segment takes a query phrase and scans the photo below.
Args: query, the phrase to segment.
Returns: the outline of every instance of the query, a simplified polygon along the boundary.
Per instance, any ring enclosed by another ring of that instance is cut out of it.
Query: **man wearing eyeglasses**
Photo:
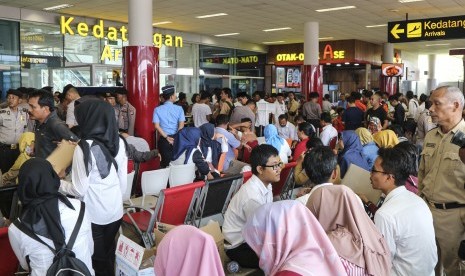
[[[386,196],[383,204],[375,214],[374,221],[377,228],[383,235],[388,245],[391,255],[392,268],[391,275],[423,275],[433,276],[435,266],[437,262],[437,252],[433,222],[433,217],[426,203],[419,197],[405,188],[404,185],[409,175],[409,159],[401,149],[397,148],[380,148],[379,152],[372,169],[370,178],[373,188],[382,191]]]
[[[231,260],[237,261],[241,267],[255,268],[259,268],[259,260],[256,254],[244,240],[242,233],[243,227],[247,221],[259,207],[267,203],[271,203],[273,200],[272,188],[271,183],[279,181],[283,162],[280,160],[278,151],[271,145],[263,144],[254,148],[251,153],[251,166],[253,175],[240,189],[233,197],[226,211],[223,227],[223,231],[227,245],[225,243],[226,253]]]

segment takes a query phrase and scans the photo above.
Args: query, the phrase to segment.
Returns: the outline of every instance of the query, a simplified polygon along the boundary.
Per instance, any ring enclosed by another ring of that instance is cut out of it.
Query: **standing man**
[[[394,112],[392,116],[390,114],[388,117],[392,122],[392,124],[396,124],[401,126],[402,127],[404,126],[405,118],[405,111],[403,107],[400,103],[397,95],[392,95],[390,96],[389,97],[389,101],[392,107],[393,105],[394,109]]]
[[[120,87],[122,88],[116,89],[116,99],[117,103],[116,106],[118,122],[119,131],[126,132],[131,136],[134,136],[134,130],[136,115],[136,109],[128,102],[127,97],[127,91],[124,87]]]
[[[26,131],[28,120],[28,115],[27,110],[18,108],[22,94],[20,91],[11,89],[7,91],[7,99],[8,107],[0,109],[0,169],[2,173],[7,172],[12,166],[19,155],[18,141],[22,133]]]
[[[305,119],[315,127],[315,129],[321,128],[320,127],[320,116],[322,112],[321,106],[318,103],[319,96],[318,92],[311,92],[309,96],[310,99],[309,102],[305,103],[303,106],[302,114]]]
[[[447,275],[460,275],[458,251],[460,242],[465,239],[465,194],[464,186],[465,180],[465,166],[459,158],[459,146],[451,143],[452,136],[459,131],[465,132],[465,123],[461,116],[464,105],[464,97],[459,88],[447,86],[442,86],[433,91],[430,97],[432,104],[430,108],[432,120],[439,126],[429,131],[425,136],[418,175],[419,187],[419,193],[428,204],[433,216],[435,232],[440,254],[440,265]]]
[[[287,109],[286,104],[284,100],[284,94],[282,93],[278,93],[277,96],[277,100],[274,102],[275,108],[274,112],[273,110],[274,120],[273,124],[278,124],[279,120],[279,116],[287,113]]]
[[[200,95],[200,100],[198,103],[194,103],[194,104],[191,111],[193,119],[194,125],[195,127],[199,127],[204,124],[209,122],[210,121],[212,112],[210,108],[207,103],[208,102],[211,94],[205,91],[202,91]]]
[[[80,97],[79,93],[75,87],[71,84],[67,84],[63,89],[63,93],[65,98],[69,103],[67,108],[66,119],[66,123],[70,129],[71,128],[77,125],[77,121],[76,121],[74,112],[75,106],[75,101],[79,99]]]
[[[298,111],[300,107],[300,103],[295,99],[295,95],[294,92],[288,92],[287,96],[288,96],[289,99],[288,104],[288,113],[289,117],[288,118],[290,122],[294,124],[295,122],[294,118],[295,118],[298,113]]]
[[[162,159],[160,164],[162,168],[168,167],[172,157],[174,139],[173,137],[178,131],[184,127],[185,117],[182,107],[174,104],[177,98],[174,87],[173,85],[170,85],[162,87],[162,95],[164,100],[164,104],[155,108],[153,118],[154,127],[159,134],[158,148]]]
[[[66,124],[59,118],[55,110],[53,95],[49,92],[45,90],[39,90],[32,93],[29,99],[29,114],[31,119],[36,120],[35,137],[35,157],[44,158],[44,159],[48,157],[62,140],[78,141],[78,137],[70,131]]]
[[[369,122],[372,117],[376,117],[379,118],[382,125],[382,128],[385,129],[388,127],[388,120],[386,111],[384,109],[381,104],[382,99],[380,95],[378,94],[373,94],[370,99],[370,102],[372,107],[367,110],[366,113],[365,124],[367,128]]]

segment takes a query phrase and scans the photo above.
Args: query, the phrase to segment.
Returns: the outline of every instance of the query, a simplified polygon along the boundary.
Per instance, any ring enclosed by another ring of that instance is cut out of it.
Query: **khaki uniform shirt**
[[[5,107],[7,108],[0,109],[0,143],[7,144],[17,144],[21,134],[27,130],[28,120],[28,109],[22,109],[18,108],[17,112],[13,112],[9,107]]]
[[[419,193],[425,196],[430,202],[439,203],[449,203],[456,202],[461,204],[465,204],[465,164],[462,163],[458,154],[459,150],[459,146],[455,145],[450,142],[454,134],[459,130],[465,133],[465,123],[462,119],[460,123],[447,133],[442,133],[439,127],[431,130],[426,135],[423,146],[423,150],[421,154],[421,161],[418,174],[419,186]]]
[[[126,130],[127,130],[128,134],[132,136],[134,136],[134,129],[136,113],[136,109],[129,103],[128,102],[123,105],[117,105],[116,112],[118,119],[118,123],[119,129]]]

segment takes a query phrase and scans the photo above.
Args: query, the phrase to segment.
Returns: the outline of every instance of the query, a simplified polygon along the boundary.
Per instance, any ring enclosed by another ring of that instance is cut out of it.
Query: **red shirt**
[[[339,115],[338,117],[334,119],[332,123],[334,128],[336,128],[337,132],[340,133],[340,132],[344,131],[344,125],[342,121],[342,119]]]
[[[307,138],[297,144],[294,150],[293,160],[297,160],[301,154],[305,152],[307,148],[306,149],[306,144],[309,139]]]
[[[361,100],[356,100],[355,102],[355,106],[364,112],[366,112],[367,109],[365,104],[362,103]]]

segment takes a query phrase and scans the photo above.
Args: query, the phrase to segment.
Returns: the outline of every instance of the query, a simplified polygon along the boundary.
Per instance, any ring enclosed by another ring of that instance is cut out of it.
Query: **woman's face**
[[[370,122],[368,128],[371,133],[372,134],[373,134],[379,131],[377,125],[374,123]]]
[[[198,103],[200,100],[200,95],[197,95],[195,98],[195,103]]]

